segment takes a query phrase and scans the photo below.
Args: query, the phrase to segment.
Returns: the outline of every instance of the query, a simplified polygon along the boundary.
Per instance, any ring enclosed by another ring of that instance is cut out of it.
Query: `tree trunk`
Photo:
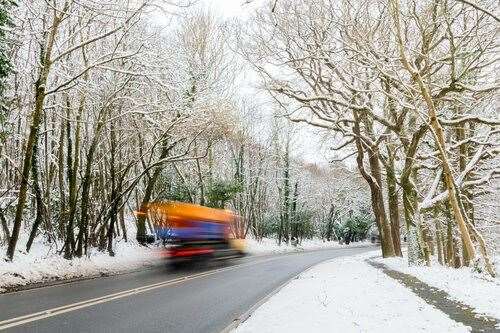
[[[33,148],[32,165],[32,171],[33,189],[35,194],[36,208],[36,215],[28,241],[26,247],[26,251],[29,252],[33,242],[35,238],[39,227],[42,223],[46,217],[44,213],[44,205],[42,196],[42,192],[40,188],[39,180],[38,167],[38,142],[36,142]]]
[[[116,143],[115,130],[112,122],[109,129],[110,134],[110,175],[111,195],[110,200],[111,204],[110,213],[110,222],[106,237],[107,237],[107,250],[110,256],[114,256],[115,254],[113,250],[113,238],[115,230],[115,226],[117,223],[118,208],[120,201],[118,197],[116,173],[115,159],[116,149]]]
[[[389,157],[386,170],[387,176],[388,203],[389,205],[389,213],[391,225],[391,232],[395,253],[398,256],[402,257],[401,247],[400,232],[399,207],[397,190],[396,183],[396,177],[394,167],[394,157],[392,152],[390,148],[388,148]]]
[[[97,146],[99,137],[104,123],[102,120],[105,110],[101,110],[98,118],[94,136],[87,154],[85,171],[82,183],[82,190],[81,205],[79,227],[79,232],[77,238],[77,245],[75,253],[76,257],[81,257],[83,254],[84,236],[88,238],[88,225],[89,219],[88,212],[90,201],[90,190],[92,178],[92,167],[94,156]]]
[[[0,221],[7,243],[10,241],[10,233],[7,221],[4,214],[2,209],[0,207]]]
[[[122,233],[122,237],[125,241],[126,243],[128,240],[127,235],[127,231],[125,223],[124,212],[125,208],[123,206],[120,210],[119,216]]]
[[[448,260],[447,263],[448,266],[453,267],[454,265],[454,259],[455,253],[453,237],[452,228],[452,222],[450,218],[448,218],[447,221],[447,229],[446,240],[447,238],[446,245],[446,251]]]
[[[199,201],[201,206],[205,205],[205,191],[203,179],[203,176],[199,159],[196,159],[195,161],[198,179],[198,184],[200,191],[200,199]],[[195,154],[196,156],[198,151],[197,149],[196,140],[195,142]],[[155,181],[156,183],[156,178]]]
[[[377,147],[371,147],[371,152],[369,152],[369,161],[371,174],[375,182],[370,186],[374,194],[372,198],[374,199],[374,208],[376,212],[375,215],[380,221],[381,228],[383,232],[381,239],[382,245],[386,249],[385,253],[385,257],[396,256],[392,234],[391,227],[387,219],[384,202],[382,187],[382,181],[378,151]]]
[[[45,88],[47,80],[49,65],[45,64],[42,68],[36,83],[35,84],[35,107],[31,117],[32,119],[27,143],[24,155],[23,167],[21,177],[21,182],[17,201],[17,205],[13,229],[11,235],[6,255],[8,260],[12,261],[14,254],[21,227],[24,207],[26,202],[28,186],[32,161],[33,151],[35,144],[42,115],[45,95]]]
[[[284,239],[288,245],[290,241],[290,183],[289,162],[290,164],[289,157],[289,142],[288,140],[285,152],[284,160],[285,164],[284,168],[283,201],[283,228],[284,226],[283,233]]]
[[[468,229],[467,217],[462,211],[461,207],[463,208],[462,198],[458,195],[453,176],[453,171],[449,161],[447,147],[443,129],[439,121],[434,99],[427,82],[425,82],[419,69],[414,67],[407,57],[400,24],[400,10],[398,1],[392,1],[390,6],[394,17],[395,28],[401,62],[411,76],[413,81],[418,87],[421,95],[427,107],[427,114],[435,141],[438,149],[444,175],[446,188],[448,192],[448,200],[452,209],[454,219],[457,225],[463,241],[465,251],[468,259],[473,262],[476,255],[474,246]],[[488,272],[494,276],[494,269],[490,262],[488,255],[485,251],[481,251]]]
[[[448,199],[456,222],[459,228],[464,245],[465,250],[467,255],[471,260],[475,258],[475,251],[466,223],[465,219],[460,209],[460,204],[461,198],[458,197],[456,192],[455,187],[452,169],[448,158],[446,140],[445,142],[444,132],[438,118],[433,99],[429,90],[418,72],[415,72],[408,63],[406,66],[412,75],[419,87],[425,102],[426,101],[429,120],[435,140],[440,156],[445,182],[446,188],[448,192]]]
[[[78,192],[77,185],[77,176],[80,165],[79,151],[80,149],[80,136],[81,124],[80,120],[84,109],[85,101],[85,96],[81,94],[76,120],[76,128],[74,138],[74,148],[72,144],[70,116],[71,117],[69,97],[66,95],[67,117],[66,125],[67,147],[67,168],[69,193],[68,206],[69,212],[66,227],[66,235],[64,249],[64,257],[67,259],[71,259],[75,249],[74,226],[74,221],[76,217]]]
[[[40,63],[40,70],[35,85],[35,106],[31,115],[31,123],[23,159],[23,166],[21,176],[21,181],[18,195],[16,211],[13,228],[6,254],[8,260],[12,261],[20,232],[24,207],[26,201],[33,151],[43,112],[46,88],[47,81],[51,65],[51,55],[59,25],[64,15],[66,14],[67,4],[65,4],[64,9],[60,12],[60,16],[54,15],[51,26],[48,32],[48,35],[44,35],[45,39],[41,40]]]
[[[138,215],[137,220],[137,231],[136,238],[139,243],[145,244],[146,238],[146,233],[147,205],[151,199],[152,194],[157,180],[162,170],[163,169],[159,166],[154,169],[153,174],[148,178],[146,188],[144,192],[144,196],[141,203],[140,210],[141,214]],[[162,149],[159,160],[166,158],[169,153],[169,149],[166,138],[162,144]],[[151,229],[151,225],[149,228]]]
[[[420,230],[421,222],[420,213],[418,205],[418,196],[414,185],[408,174],[403,176],[401,180],[404,213],[407,231],[408,247],[408,261],[409,265],[421,265],[424,260],[424,253],[420,240]]]
[[[366,149],[369,150],[368,160],[370,168],[370,173],[369,175],[364,166],[364,144],[361,138],[360,121],[360,117],[357,111],[353,111],[354,124],[352,129],[355,136],[355,141],[357,152],[356,160],[358,169],[362,176],[367,182],[370,189],[372,210],[374,214],[380,237],[383,257],[388,257],[395,256],[394,244],[393,244],[391,232],[391,228],[387,219],[383,197],[381,173],[378,148],[374,144]],[[368,127],[371,124],[364,124]]]
[[[444,264],[444,259],[442,241],[440,229],[439,230],[438,223],[440,222],[437,222],[436,225],[436,233],[435,238],[436,236],[436,241],[438,260],[439,264],[442,265]]]
[[[58,179],[60,202],[60,208],[58,227],[58,233],[60,238],[63,239],[65,238],[65,232],[64,227],[65,221],[67,217],[66,206],[65,186],[64,177],[64,146],[65,128],[65,124],[64,120],[61,120],[61,124],[59,141],[58,154]]]

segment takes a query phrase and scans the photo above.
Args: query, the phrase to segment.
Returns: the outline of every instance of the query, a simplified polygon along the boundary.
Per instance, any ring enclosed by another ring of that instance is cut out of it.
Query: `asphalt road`
[[[249,257],[224,264],[211,264],[200,267],[173,272],[162,266],[154,269],[127,274],[23,291],[0,295],[0,330],[7,332],[199,332],[207,333],[221,331],[263,298],[285,282],[310,266],[331,258],[354,255],[373,249],[372,247],[323,250],[271,256]]]

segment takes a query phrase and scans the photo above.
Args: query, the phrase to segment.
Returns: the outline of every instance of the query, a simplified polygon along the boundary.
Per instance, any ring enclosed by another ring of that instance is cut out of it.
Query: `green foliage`
[[[348,218],[344,223],[335,225],[336,233],[338,237],[342,239],[348,243],[352,241],[360,241],[366,239],[369,231],[374,222],[373,221],[369,214],[360,213],[359,215],[355,215]]]
[[[227,181],[217,180],[210,185],[207,191],[207,204],[209,207],[220,208],[224,208],[227,202],[235,197],[236,194],[243,191],[243,185],[239,182],[231,181]]]
[[[155,195],[154,199],[159,201],[166,200],[170,200],[184,202],[191,202],[192,200],[190,193],[192,193],[187,185],[179,179],[173,177],[166,172],[162,172],[158,178],[155,184]]]
[[[313,212],[306,210],[298,210],[291,218],[290,233],[291,233],[290,237],[296,239],[299,244],[302,239],[308,239],[313,238],[316,234],[316,229],[313,222]],[[258,221],[257,226],[259,233],[258,237],[278,238],[280,227],[280,215],[270,215],[265,217],[263,221]]]
[[[189,188],[183,184],[177,183],[173,183],[166,195],[164,199],[177,201],[186,202],[191,202],[191,198]]]
[[[5,87],[5,80],[12,71],[12,64],[8,55],[9,46],[8,33],[7,34],[8,29],[14,25],[10,16],[10,10],[15,4],[14,0],[0,0],[0,143],[4,141],[7,134],[6,128],[7,112],[7,108],[4,97]]]
[[[266,216],[263,221],[259,221],[258,220],[257,225],[259,232],[260,232],[259,237],[263,237],[270,238],[277,237],[279,231],[280,217],[279,215],[269,215],[271,216]]]
[[[8,76],[12,69],[12,65],[10,60],[7,54],[8,48],[7,32],[8,28],[12,27],[13,23],[9,13],[13,5],[15,5],[15,2],[11,0],[0,0],[0,80],[2,80]]]
[[[299,241],[299,242],[304,238],[308,239],[314,237],[316,231],[313,222],[313,212],[305,209],[303,209],[295,212],[292,217],[291,222],[291,237]]]

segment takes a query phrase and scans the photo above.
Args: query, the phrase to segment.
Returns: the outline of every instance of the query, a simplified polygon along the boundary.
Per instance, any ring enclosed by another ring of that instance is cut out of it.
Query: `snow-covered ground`
[[[253,313],[250,318],[233,331],[237,333],[252,332],[301,332],[459,332],[469,332],[465,326],[452,320],[442,312],[429,305],[406,288],[377,269],[364,262],[363,258],[379,254],[378,252],[349,258],[340,258],[320,264],[305,272],[288,284]]]
[[[100,252],[94,249],[91,250],[90,256],[86,257],[67,260],[57,253],[54,248],[50,248],[41,241],[35,241],[30,252],[26,253],[18,248],[12,263],[0,259],[0,293],[7,287],[29,285],[29,284],[59,280],[90,277],[98,276],[104,274],[113,274],[150,267],[161,263],[162,259],[158,252],[162,249],[154,246],[148,247],[141,246],[133,240],[126,242],[119,240],[115,244],[115,257],[110,257],[107,252]],[[261,243],[251,239],[247,239],[247,252],[252,255],[259,255],[273,253],[281,253],[342,246],[335,242],[323,242],[319,240],[304,240],[302,245],[296,247],[284,244],[278,246],[276,240],[264,238]],[[25,239],[21,239],[18,244],[25,244]],[[0,248],[1,253],[5,253],[4,249]],[[357,243],[353,243],[349,246],[356,246]],[[359,243],[366,245],[370,243]]]
[[[252,238],[247,238],[246,242],[247,248],[248,253],[255,255],[266,254],[271,253],[275,253],[298,252],[306,250],[312,250],[326,248],[352,247],[355,246],[367,246],[372,244],[368,242],[351,243],[350,245],[342,245],[335,241],[324,241],[320,239],[304,239],[301,244],[297,246],[289,245],[283,243],[279,247],[276,239],[268,238],[263,238],[260,242]]]
[[[34,242],[31,251],[27,254],[17,250],[13,262],[7,262],[0,259],[0,292],[10,286],[19,286],[42,282],[67,279],[98,276],[104,274],[115,274],[126,271],[143,268],[154,265],[158,260],[154,249],[141,246],[134,241],[125,242],[123,241],[117,241],[114,249],[116,253],[115,257],[110,257],[107,252],[100,252],[93,249],[89,257],[75,258],[71,260],[67,260],[41,242]]]
[[[452,299],[468,305],[476,309],[477,312],[487,314],[500,320],[500,278],[491,278],[485,275],[472,272],[471,269],[466,267],[458,269],[445,267],[436,263],[429,267],[425,267],[408,266],[406,258],[387,258],[377,260],[394,270],[409,274],[434,287],[441,289],[449,294]]]

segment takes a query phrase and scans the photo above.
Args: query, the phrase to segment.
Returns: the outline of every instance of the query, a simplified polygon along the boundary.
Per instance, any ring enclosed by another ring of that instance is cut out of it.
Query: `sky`
[[[253,10],[257,7],[263,6],[268,1],[262,0],[254,0],[250,1],[246,0],[201,0],[199,5],[212,9],[217,13],[224,17],[228,18],[232,18],[236,17],[241,18],[246,16]]]
[[[324,143],[324,138],[317,130],[306,126],[300,126],[295,139],[295,155],[300,158],[309,163],[314,163],[322,165],[326,164],[332,159],[333,155],[329,153],[329,149]],[[202,0],[199,5],[210,10],[224,18],[231,19],[235,18],[239,19],[243,19],[249,15],[257,8],[261,8],[267,4],[270,0],[254,0],[249,3],[248,0]],[[249,82],[249,90],[253,89],[257,82]]]
[[[313,163],[325,166],[333,157],[328,148],[325,144],[323,136],[318,134],[318,130],[305,125],[299,127],[294,139],[294,147],[292,153],[295,157],[301,159],[307,163]],[[229,20],[238,19],[243,20],[254,12],[255,9],[261,8],[267,4],[270,0],[198,0],[194,7],[201,9],[207,9],[216,16],[224,20]],[[258,84],[258,76],[254,73],[245,72],[240,81],[241,85],[238,90],[245,96],[249,96],[253,101],[258,100],[258,104],[263,106],[258,108],[263,118],[267,117],[271,117],[272,112],[269,101],[264,93],[256,88]],[[161,25],[164,20],[160,14],[153,20]]]

